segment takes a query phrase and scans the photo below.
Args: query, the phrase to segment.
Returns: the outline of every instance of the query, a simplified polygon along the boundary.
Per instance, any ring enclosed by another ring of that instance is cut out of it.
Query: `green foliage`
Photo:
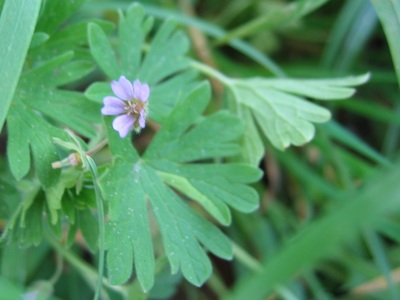
[[[136,273],[143,288],[148,291],[153,283],[154,259],[146,200],[149,201],[162,236],[165,253],[169,260],[172,273],[176,273],[180,268],[185,277],[195,285],[201,285],[211,274],[211,264],[199,243],[217,256],[228,259],[232,256],[229,240],[215,227],[192,210],[167,184],[197,201],[218,220],[224,224],[229,223],[231,218],[227,204],[238,210],[247,212],[257,208],[257,193],[242,184],[257,180],[260,176],[259,171],[248,166],[235,164],[230,164],[219,167],[213,164],[184,164],[189,162],[236,154],[239,149],[235,142],[242,131],[237,119],[231,115],[221,112],[203,119],[192,128],[188,130],[208,104],[210,94],[208,86],[203,84],[193,90],[173,111],[153,140],[141,159],[126,139],[122,142],[114,130],[109,130],[108,136],[111,150],[116,159],[111,171],[103,180],[105,196],[109,201],[109,219],[106,236],[108,253],[107,258],[110,282],[119,284],[124,282],[130,277],[132,262],[134,262]],[[225,130],[226,126],[230,127],[230,131]],[[215,135],[209,135],[210,129]]]
[[[387,38],[389,44],[394,66],[397,76],[400,85],[400,57],[399,53],[400,49],[400,42],[398,38],[399,34],[400,14],[400,6],[399,2],[395,0],[383,1],[372,0],[371,1],[375,8],[377,14],[381,22]]]
[[[263,299],[263,295],[269,293],[278,283],[288,281],[292,275],[306,268],[317,260],[329,256],[337,246],[353,237],[356,232],[373,225],[380,217],[393,210],[398,210],[399,206],[398,197],[399,191],[398,179],[400,175],[398,170],[394,170],[389,173],[385,172],[385,177],[380,173],[376,174],[373,180],[370,181],[357,196],[351,195],[343,202],[344,204],[337,208],[323,219],[310,223],[308,227],[302,230],[301,234],[296,240],[286,244],[284,248],[271,260],[265,261],[261,272],[241,281],[231,295],[227,296],[227,299],[242,299],[251,292],[253,299]],[[265,278],[270,278],[269,282],[265,282]],[[385,202],[380,201],[383,195]],[[314,251],[317,244],[318,246],[318,251]]]
[[[243,165],[235,165],[219,167],[211,164],[187,166],[179,164],[186,162],[234,155],[238,153],[239,148],[235,141],[243,131],[239,121],[226,113],[221,112],[206,119],[196,121],[208,103],[210,97],[208,89],[204,86],[193,89],[193,72],[184,70],[189,67],[188,60],[183,56],[187,51],[187,38],[179,31],[175,31],[175,25],[171,22],[164,23],[154,37],[146,53],[142,54],[143,44],[152,24],[152,19],[146,18],[142,6],[134,5],[127,11],[126,17],[120,13],[118,58],[102,29],[93,23],[89,28],[90,46],[95,59],[108,76],[115,79],[124,74],[129,78],[138,78],[151,86],[150,117],[164,125],[161,131],[157,134],[141,160],[130,152],[134,152],[126,143],[118,150],[114,144],[120,139],[112,132],[113,139],[109,136],[109,143],[114,156],[120,156],[105,180],[105,197],[110,199],[109,221],[107,239],[109,280],[113,283],[121,284],[131,276],[133,262],[139,281],[146,291],[152,287],[154,279],[154,259],[146,201],[148,197],[163,237],[165,251],[174,274],[181,268],[184,276],[195,285],[201,285],[211,275],[211,264],[198,242],[222,258],[231,258],[229,242],[216,228],[192,212],[162,181],[200,203],[210,214],[223,224],[228,225],[232,219],[227,204],[246,213],[253,210],[258,206],[257,196],[253,190],[241,184],[256,181],[260,174],[253,169]],[[109,84],[96,83],[87,90],[86,95],[97,102],[111,93]],[[127,43],[135,36],[136,48]],[[189,131],[185,132],[195,120],[197,125]],[[122,180],[120,174],[131,174]],[[172,226],[168,220],[174,220],[179,217]],[[231,172],[238,174],[225,178]],[[204,235],[205,227],[208,232]]]
[[[272,10],[267,14],[251,21],[233,30],[217,42],[222,43],[226,43],[227,41],[252,34],[257,31],[269,29],[275,27],[284,25],[286,26],[292,22],[294,22],[304,16],[326,3],[329,0],[299,0],[299,1],[290,3],[287,6],[280,9],[276,9]]]
[[[6,80],[2,80],[0,87],[2,94],[0,105],[0,130],[2,128],[14,94],[23,65],[26,54],[33,34],[39,11],[41,1],[37,0],[26,2],[21,0],[15,1],[7,1],[2,11],[0,21],[0,37],[3,39],[0,47],[0,67]]]
[[[163,122],[176,104],[187,95],[195,85],[193,81],[194,75],[190,70],[183,71],[189,67],[188,60],[184,55],[188,50],[188,41],[183,32],[175,29],[175,24],[171,21],[166,22],[157,32],[144,56],[144,43],[153,23],[152,18],[146,17],[142,6],[134,4],[128,10],[126,16],[120,15],[119,29],[118,34],[119,41],[118,58],[103,30],[95,24],[89,25],[89,40],[92,53],[99,66],[108,77],[115,80],[124,75],[131,80],[139,78],[141,82],[146,82],[151,87],[151,98],[150,117],[158,122]],[[110,85],[106,83],[93,83],[86,92],[87,97],[95,101],[101,102],[104,96],[111,95]]]
[[[400,105],[398,99],[398,25],[399,1],[372,1],[350,0],[340,3],[324,0],[141,1],[143,5],[126,1],[42,1],[0,0],[0,64],[3,76],[0,105],[0,259],[0,298],[71,299],[164,299],[176,297],[191,299],[264,299],[398,298],[397,274],[400,219],[398,211],[398,162],[400,139]],[[110,82],[122,76],[150,85],[149,111],[144,130],[121,139],[113,127],[113,118],[100,116],[104,97],[113,95]],[[355,87],[370,81],[355,94]],[[349,74],[367,74],[353,77]]]
[[[30,169],[30,149],[32,150],[35,169],[41,182],[45,187],[49,187],[57,182],[60,171],[52,169],[51,163],[58,160],[58,156],[52,140],[53,137],[65,138],[63,131],[59,129],[36,113],[37,110],[57,123],[64,124],[86,136],[93,137],[95,133],[92,124],[100,121],[98,112],[99,108],[90,103],[83,95],[77,92],[67,91],[56,89],[59,86],[79,79],[92,70],[92,65],[82,62],[75,62],[73,67],[77,68],[72,72],[64,68],[62,64],[71,60],[73,53],[68,52],[55,58],[24,73],[21,77],[7,121],[9,136],[7,148],[9,162],[12,173],[18,179],[24,177]],[[42,78],[52,78],[46,81]]]
[[[43,0],[44,4],[41,14],[36,26],[36,30],[40,32],[40,31],[45,32],[51,35],[56,32],[60,25],[74,13],[86,0],[63,1],[59,1]]]
[[[364,76],[335,79],[305,79],[301,80],[289,79],[264,79],[258,78],[243,80],[230,80],[226,82],[233,96],[235,103],[233,109],[237,115],[244,116],[244,120],[247,126],[247,133],[243,139],[242,154],[243,160],[252,164],[258,164],[263,154],[262,138],[259,134],[255,124],[257,124],[266,138],[278,149],[283,150],[292,144],[298,146],[302,145],[308,142],[314,137],[315,129],[312,123],[321,123],[330,120],[330,112],[326,109],[307,101],[302,96],[322,100],[333,100],[349,98],[356,91],[351,87],[368,81],[369,75]]]
[[[2,291],[2,295],[7,299],[11,300],[15,300],[20,299],[20,290],[7,281],[2,278],[0,278],[0,288]]]

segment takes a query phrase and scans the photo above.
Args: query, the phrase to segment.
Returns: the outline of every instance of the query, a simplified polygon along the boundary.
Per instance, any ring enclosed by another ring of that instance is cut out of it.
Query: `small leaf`
[[[31,50],[28,54],[28,59],[39,63],[50,59],[56,56],[69,51],[75,51],[75,58],[81,60],[89,60],[91,57],[88,47],[88,24],[93,23],[101,27],[105,32],[109,33],[113,31],[116,26],[112,23],[107,21],[97,20],[92,20],[75,23],[61,28],[51,35],[45,43]]]
[[[210,97],[210,90],[208,84],[204,83],[192,91],[185,101],[177,105],[167,122],[164,123],[160,134],[155,137],[152,144],[148,148],[144,157],[155,159],[160,158],[183,162],[210,158],[219,156],[230,156],[238,153],[239,148],[234,141],[239,138],[243,129],[241,123],[233,116],[227,112],[222,111],[215,114],[204,120],[198,122],[196,127],[189,130],[187,130],[192,123],[205,108]],[[210,131],[215,138],[209,139]]]
[[[45,1],[44,4],[43,10],[41,11],[41,15],[36,28],[38,31],[42,31],[51,34],[55,32],[60,24],[61,24],[68,18],[82,5],[85,0],[75,0],[73,1],[60,1],[62,2],[54,1]]]
[[[109,221],[107,224],[106,240],[107,258],[109,273],[109,280],[114,284],[122,284],[129,278],[132,272],[133,262],[134,262],[139,281],[145,291],[149,290],[153,284],[154,280],[153,276],[154,268],[154,257],[149,226],[149,221],[146,203],[146,195],[137,173],[133,167],[118,159],[111,173],[105,178],[106,195],[109,195],[110,206],[109,211]],[[123,178],[130,178],[129,185]],[[122,173],[126,173],[124,177],[119,176]]]
[[[203,194],[192,185],[185,177],[172,174],[168,173],[158,172],[158,174],[163,181],[170,186],[178,190],[188,197],[199,202],[214,218],[224,225],[229,225],[231,221],[231,215],[228,206],[221,201],[213,200]]]
[[[255,137],[255,124],[249,120],[249,110],[263,133],[276,148],[283,150],[292,144],[298,146],[305,144],[313,138],[315,131],[313,123],[320,123],[327,122],[331,115],[328,110],[310,102],[298,96],[303,96],[326,100],[344,99],[351,96],[355,91],[352,86],[364,83],[369,79],[369,74],[361,76],[333,79],[304,80],[284,79],[268,79],[256,78],[241,80],[226,79],[226,83],[231,91],[236,104],[231,109],[238,114],[243,116],[247,122],[246,126],[251,136],[243,138],[242,157],[245,161],[258,163],[261,158],[261,152],[255,159],[253,147],[258,148],[259,146]]]
[[[44,206],[42,205],[44,204],[42,200],[37,197],[29,207],[20,217],[20,223],[24,222],[18,227],[13,228],[13,240],[17,241],[21,247],[26,248],[33,246],[37,246],[41,242],[42,236],[42,224],[43,220],[42,218]]]
[[[357,91],[351,87],[366,83],[370,77],[369,73],[366,74],[359,76],[355,76],[333,79],[267,79],[269,80],[261,79],[253,79],[253,85],[258,85],[275,89],[285,92],[288,92],[293,94],[312,98],[320,100],[328,100],[345,99],[351,97]]]
[[[135,2],[128,10],[125,17],[123,13],[120,13],[119,28],[118,26],[119,31],[120,43],[119,52],[121,59],[121,74],[125,74],[132,77],[137,76],[142,57],[142,47],[145,41],[145,39],[153,24],[153,19],[145,17],[144,8]],[[135,46],[131,45],[134,40]]]
[[[153,40],[150,46],[150,48],[140,68],[138,76],[142,80],[150,84],[154,84],[160,82],[164,78],[168,77],[173,74],[188,68],[189,59],[184,56],[189,49],[189,41],[182,31],[177,31],[175,22],[167,21],[163,25],[158,31]]]
[[[51,139],[56,136],[62,137],[63,133],[47,123],[36,114],[27,109],[22,105],[16,105],[11,107],[7,121],[7,128],[9,133],[7,147],[8,159],[12,173],[18,180],[26,175],[29,170],[30,162],[29,145],[33,154],[33,159],[36,171],[41,182],[45,187],[49,187],[57,181],[61,170],[52,169],[51,162],[58,161],[58,155]]]
[[[88,33],[89,41],[91,52],[94,58],[104,72],[111,78],[118,78],[121,74],[118,66],[116,57],[114,51],[111,46],[109,42],[107,37],[101,27],[97,24],[91,23],[88,27]]]
[[[63,204],[63,199],[64,193],[67,188],[72,188],[76,183],[81,174],[80,172],[72,168],[65,170],[61,175],[60,180],[54,185],[46,189],[45,190],[47,206],[49,212],[51,217],[51,224],[54,225],[59,221],[58,214],[61,209],[67,210],[68,214],[66,215],[70,216],[74,213],[72,211],[71,213],[72,207],[70,207],[68,212],[68,205],[66,200]],[[74,215],[72,215],[69,222],[74,223]]]
[[[61,204],[62,198],[63,195],[65,190],[65,186],[62,181],[58,181],[57,184],[52,186],[46,190],[46,201],[48,205],[48,210],[49,208],[51,218],[51,222],[54,226],[58,221],[58,212],[61,208]]]
[[[248,163],[252,165],[258,165],[260,159],[264,154],[264,146],[262,141],[259,135],[256,123],[256,120],[252,116],[251,109],[243,105],[240,107],[241,113],[239,114],[242,118],[242,119],[245,124],[245,133],[243,136],[243,138],[240,156],[243,160],[241,161]]]
[[[31,49],[35,48],[41,45],[49,39],[49,35],[43,32],[35,32],[33,36],[31,41],[30,48]]]
[[[313,138],[315,129],[311,122],[327,122],[330,118],[330,111],[297,97],[258,84],[258,82],[247,81],[236,84],[233,89],[236,98],[239,103],[250,108],[255,119],[266,136],[276,148],[283,150],[291,144],[298,145],[298,146],[308,142]]]

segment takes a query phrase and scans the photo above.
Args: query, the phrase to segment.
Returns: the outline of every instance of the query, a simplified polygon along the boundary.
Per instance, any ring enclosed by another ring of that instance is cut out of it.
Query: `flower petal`
[[[111,87],[113,91],[116,96],[123,100],[130,100],[134,98],[133,88],[132,84],[125,76],[121,76],[118,81],[112,81],[111,83]]]
[[[136,119],[136,117],[129,115],[124,114],[119,116],[114,119],[113,124],[112,124],[114,129],[119,132],[120,137],[123,138],[127,136],[130,130],[131,130]]]
[[[109,96],[108,96],[103,99],[104,106],[101,110],[101,113],[104,115],[118,115],[124,113],[124,108],[126,105],[123,101],[115,97]]]
[[[150,94],[150,89],[148,85],[149,84],[141,84],[139,80],[135,80],[133,84],[133,89],[135,98],[143,102],[146,102]]]
[[[145,128],[145,114],[144,110],[142,110],[140,111],[139,124],[141,128]]]

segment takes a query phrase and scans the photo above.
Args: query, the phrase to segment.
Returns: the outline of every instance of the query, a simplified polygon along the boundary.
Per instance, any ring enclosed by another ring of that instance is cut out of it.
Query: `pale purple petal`
[[[114,129],[119,132],[120,137],[123,138],[127,136],[130,130],[131,130],[136,119],[134,116],[124,114],[119,116],[114,119],[113,124],[112,124]]]
[[[121,76],[118,81],[112,81],[111,83],[111,87],[113,91],[116,96],[123,100],[130,100],[134,98],[133,88],[132,84],[125,76]]]
[[[142,110],[140,111],[139,124],[141,128],[144,128],[145,126],[145,115],[144,110]]]
[[[108,96],[103,99],[104,106],[101,110],[101,113],[104,115],[118,115],[124,113],[124,108],[126,105],[123,101],[115,97],[109,96]]]
[[[133,84],[133,89],[135,98],[143,102],[146,102],[149,96],[150,92],[149,86],[146,84],[141,84],[139,80],[135,80]]]

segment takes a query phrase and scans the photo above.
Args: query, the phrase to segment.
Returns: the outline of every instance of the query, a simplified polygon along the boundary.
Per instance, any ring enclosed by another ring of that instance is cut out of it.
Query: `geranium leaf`
[[[33,156],[33,160],[37,174],[41,182],[44,186],[49,187],[57,181],[60,171],[51,167],[51,162],[58,160],[57,152],[50,137],[62,137],[64,133],[47,123],[37,115],[29,110],[21,104],[11,106],[7,120],[7,127],[9,135],[8,139],[7,148],[8,159],[12,173],[18,180],[26,175],[30,167],[30,155],[29,148],[31,148]]]
[[[88,49],[88,24],[95,24],[101,27],[104,32],[109,33],[113,31],[116,26],[112,23],[107,21],[97,20],[89,20],[91,21],[86,21],[75,23],[65,27],[60,28],[53,34],[49,37],[47,41],[39,46],[34,48],[29,52],[28,59],[29,61],[40,62],[47,61],[55,56],[57,56],[69,51],[74,51],[76,59],[83,60],[91,60],[91,55]]]
[[[95,60],[104,73],[111,79],[116,80],[123,75],[131,81],[138,79],[142,82],[149,84],[151,90],[150,101],[150,117],[157,122],[162,123],[171,111],[175,104],[187,96],[187,95],[195,85],[196,72],[188,71],[189,62],[185,55],[189,49],[189,41],[182,31],[176,30],[176,24],[171,21],[165,22],[156,33],[152,41],[146,47],[148,51],[144,52],[145,40],[153,24],[152,18],[146,17],[142,6],[134,3],[125,14],[120,14],[118,37],[119,44],[118,51],[114,50],[103,29],[95,24],[90,24],[88,31],[90,49]],[[95,101],[101,102],[105,96],[110,95],[110,88],[95,82],[86,92],[87,97]]]
[[[130,76],[137,76],[142,57],[142,49],[145,39],[153,24],[153,19],[146,17],[143,7],[138,4],[133,4],[128,10],[126,16],[120,12],[119,27],[118,26],[120,39],[119,52],[121,59],[121,68],[122,74],[126,74]],[[136,46],[132,47],[132,42],[134,42]]]
[[[56,183],[59,176],[59,171],[52,168],[51,163],[58,160],[58,155],[52,139],[57,138],[62,139],[66,137],[65,133],[53,124],[58,124],[72,128],[84,136],[91,137],[95,135],[93,124],[101,122],[100,105],[95,105],[80,93],[56,89],[58,85],[65,84],[80,79],[93,69],[90,63],[79,61],[71,61],[73,53],[67,52],[26,71],[20,79],[7,120],[8,139],[7,148],[8,158],[12,174],[18,179],[24,177],[30,169],[30,150],[32,151],[35,170],[42,184],[47,188]],[[54,122],[50,123],[43,115],[50,117]]]
[[[333,100],[349,98],[355,93],[355,89],[353,87],[364,83],[369,80],[370,75],[368,74],[358,76],[354,76],[332,79],[267,79],[269,80],[261,79],[253,79],[252,85],[258,85],[271,88],[278,90],[312,98],[320,100]]]
[[[172,274],[180,271],[192,283],[199,286],[210,276],[212,268],[205,249],[224,259],[229,259],[233,256],[230,241],[218,228],[193,210],[185,196],[198,202],[222,224],[227,225],[231,220],[229,206],[244,212],[253,211],[258,205],[258,194],[245,184],[259,179],[261,173],[252,167],[238,164],[216,164],[204,163],[204,160],[237,156],[240,150],[238,141],[244,129],[239,119],[224,111],[205,117],[201,115],[210,101],[210,89],[208,85],[195,83],[196,72],[188,71],[189,63],[185,55],[188,50],[189,42],[185,35],[170,21],[165,22],[154,35],[153,40],[144,46],[146,38],[151,29],[152,19],[146,17],[141,6],[134,3],[125,14],[120,14],[118,37],[118,49],[114,50],[103,31],[95,24],[89,25],[89,40],[94,59],[106,75],[115,80],[124,75],[131,81],[138,79],[149,84],[151,90],[149,101],[150,117],[163,125],[141,157],[127,138],[122,140],[111,125],[111,117],[104,117],[111,152],[115,159],[110,171],[101,181],[105,199],[109,201],[109,216],[106,232],[107,261],[109,280],[116,285],[126,282],[134,271],[143,290],[147,291],[153,286],[155,262],[150,226],[154,217],[162,236],[165,253],[170,263]],[[95,83],[86,90],[86,97],[100,104],[104,97],[112,94],[109,83]],[[189,167],[194,160],[197,165]]]
[[[261,174],[258,170],[247,165],[229,164],[189,163],[195,160],[217,157],[223,157],[227,147],[231,149],[229,154],[233,155],[238,153],[237,141],[242,131],[239,120],[235,117],[223,112],[206,117],[200,116],[210,100],[210,87],[205,84],[200,84],[177,106],[165,121],[164,125],[154,138],[141,159],[127,139],[120,139],[117,133],[111,128],[109,118],[106,119],[109,142],[113,155],[117,157],[110,171],[102,181],[106,198],[109,202],[109,219],[106,238],[108,251],[107,258],[110,281],[120,284],[128,280],[132,272],[132,261],[134,265],[137,277],[144,290],[150,289],[153,283],[154,271],[154,257],[149,226],[149,210],[152,210],[162,236],[165,253],[170,263],[172,274],[181,270],[186,279],[198,286],[204,283],[212,272],[211,263],[202,246],[221,258],[229,259],[233,256],[229,240],[220,230],[193,210],[188,203],[171,188],[175,188],[199,203],[219,221],[226,226],[231,221],[228,205],[245,212],[254,210],[258,205],[258,194],[245,184],[259,179]],[[230,133],[223,134],[218,130],[228,127],[233,129]],[[186,148],[179,144],[179,139],[186,145],[190,140],[191,146]],[[210,135],[209,132],[215,129],[220,133]],[[211,150],[211,143],[216,149]],[[203,147],[208,154],[202,152]],[[175,149],[179,154],[175,155]]]
[[[111,78],[117,78],[121,73],[121,72],[118,66],[116,57],[114,52],[110,44],[106,35],[100,26],[93,23],[88,26],[89,45],[90,44],[91,53],[96,61],[104,72]]]
[[[41,12],[41,16],[38,22],[36,29],[40,31],[46,32],[50,34],[54,33],[62,22],[63,22],[68,18],[82,5],[85,0],[76,0],[74,1],[60,1],[62,2],[54,1],[45,1],[43,9]]]
[[[327,122],[331,115],[328,110],[308,101],[300,96],[315,98],[321,100],[336,100],[350,97],[355,91],[352,86],[364,83],[368,80],[369,74],[361,76],[333,79],[312,80],[278,79],[268,79],[256,78],[241,80],[237,79],[226,79],[226,83],[231,91],[237,106],[232,109],[246,120],[246,125],[252,137],[246,137],[243,141],[242,159],[247,162],[258,164],[262,154],[252,149],[259,148],[255,143],[257,139],[254,137],[255,125],[249,118],[249,110],[262,132],[275,147],[282,150],[293,144],[299,146],[308,142],[313,138],[315,131],[314,123],[320,123]],[[257,140],[262,140],[260,135]]]

